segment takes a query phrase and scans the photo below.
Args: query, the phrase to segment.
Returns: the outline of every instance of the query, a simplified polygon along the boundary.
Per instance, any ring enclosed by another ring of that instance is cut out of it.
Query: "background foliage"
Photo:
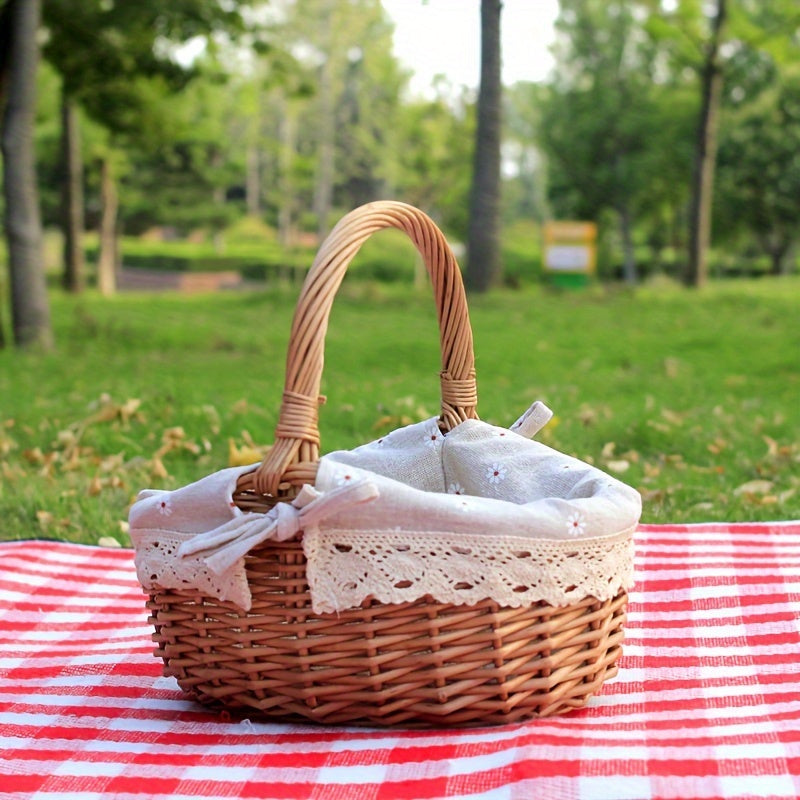
[[[378,0],[278,0],[263,2],[48,0],[44,5],[35,140],[57,348],[49,352],[0,350],[0,537],[55,536],[91,542],[106,534],[125,542],[125,510],[140,487],[176,487],[226,465],[257,461],[273,435],[295,287],[276,280],[307,269],[321,236],[342,213],[368,200],[391,196],[420,206],[442,226],[459,254],[466,236],[477,97],[440,79],[429,98],[411,96],[407,74],[392,54],[392,25]],[[502,289],[471,299],[483,417],[506,426],[539,397],[559,415],[541,436],[545,442],[618,475],[642,491],[645,522],[800,518],[798,389],[800,340],[796,247],[800,229],[800,8],[794,0],[716,0],[730,10],[718,56],[723,76],[711,262],[713,277],[755,276],[690,292],[677,287],[686,262],[693,154],[713,4],[695,0],[561,0],[553,75],[546,81],[504,87]],[[436,414],[436,333],[425,278],[416,254],[402,237],[389,231],[366,244],[334,310],[325,374],[324,449],[355,446],[393,427]],[[71,293],[54,290],[64,262],[65,110],[76,114],[89,279],[110,245],[118,266],[176,271],[237,270],[255,291],[201,296]],[[559,293],[542,282],[541,222],[576,217],[598,222],[600,282],[579,293]],[[9,292],[0,269],[0,299]],[[0,0],[0,17],[13,0]]]
[[[378,0],[291,0],[221,4],[196,0],[168,8],[154,3],[119,4],[92,0],[52,0],[44,5],[45,63],[40,75],[37,144],[45,222],[60,225],[62,157],[58,108],[64,94],[76,102],[80,115],[88,228],[99,224],[101,162],[111,159],[119,186],[119,231],[133,236],[157,228],[163,238],[205,240],[224,256],[225,230],[244,215],[256,216],[274,230],[281,250],[299,247],[349,209],[373,198],[395,197],[424,208],[456,240],[465,240],[476,97],[441,80],[434,97],[410,96],[407,74],[392,54],[392,24]],[[680,275],[685,255],[692,158],[709,9],[699,0],[561,0],[553,75],[547,82],[505,87],[503,143],[503,213],[505,226],[528,222],[531,249],[526,272],[536,277],[538,223],[547,218],[587,218],[601,223],[600,274],[633,280],[656,271]],[[800,174],[797,51],[800,10],[792,0],[764,4],[748,0],[729,0],[730,20],[721,52],[724,81],[711,274],[785,272],[796,268]],[[507,282],[519,280],[511,268]]]

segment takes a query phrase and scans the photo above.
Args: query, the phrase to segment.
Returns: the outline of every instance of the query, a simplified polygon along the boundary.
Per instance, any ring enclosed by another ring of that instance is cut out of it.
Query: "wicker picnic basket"
[[[487,725],[563,713],[583,706],[616,671],[621,649],[627,597],[625,590],[602,602],[590,596],[561,608],[541,602],[519,608],[502,607],[490,599],[473,605],[448,605],[427,597],[408,603],[387,604],[368,599],[359,606],[334,613],[312,612],[301,533],[291,541],[261,544],[246,556],[247,578],[253,602],[250,611],[191,590],[159,589],[151,592],[148,607],[155,630],[156,655],[163,659],[165,675],[175,677],[182,689],[204,703],[253,716],[322,723],[405,727]],[[283,398],[274,444],[260,467],[240,479],[233,499],[243,511],[263,512],[293,496],[302,484],[314,482],[320,444],[317,421],[325,333],[333,299],[352,257],[371,233],[388,227],[404,230],[421,253],[432,281],[438,314],[442,360],[440,429],[445,433],[467,419],[477,419],[473,344],[463,284],[453,253],[436,225],[418,209],[396,202],[375,202],[348,214],[323,244],[305,282],[292,325]]]

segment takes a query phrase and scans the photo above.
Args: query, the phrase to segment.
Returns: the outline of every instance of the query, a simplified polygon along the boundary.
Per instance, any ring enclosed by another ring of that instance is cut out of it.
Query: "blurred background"
[[[440,225],[457,253],[470,295],[483,418],[507,426],[533,399],[542,398],[560,414],[541,435],[548,444],[620,475],[643,493],[646,521],[788,519],[800,515],[800,364],[798,241],[800,226],[800,6],[797,0],[480,0],[179,0],[0,0],[0,88],[3,198],[0,294],[0,539],[43,534],[94,542],[102,531],[126,536],[125,509],[142,486],[175,487],[228,464],[250,464],[261,457],[274,431],[292,308],[321,239],[344,213],[363,203],[389,197],[421,207]],[[424,268],[407,238],[393,230],[371,238],[357,255],[331,319],[325,378],[325,448],[350,447],[435,413],[436,330]]]
[[[30,195],[40,211],[42,263],[73,292],[95,282],[104,293],[157,280],[175,285],[174,272],[225,272],[216,282],[263,281],[304,271],[319,240],[343,212],[369,200],[392,197],[420,206],[435,218],[455,244],[464,243],[468,280],[475,289],[541,280],[543,270],[542,223],[555,218],[596,224],[595,267],[600,278],[635,282],[659,274],[697,285],[712,277],[790,273],[797,269],[796,239],[800,233],[800,9],[794,0],[625,0],[508,0],[502,5],[496,0],[318,0],[138,2],[41,0],[6,0],[2,5],[5,220],[10,237]],[[385,248],[364,271],[381,280],[414,280],[414,266]],[[30,156],[20,152],[25,105],[32,105]],[[37,258],[35,242],[21,255],[10,258]],[[486,228],[490,244],[470,240]]]

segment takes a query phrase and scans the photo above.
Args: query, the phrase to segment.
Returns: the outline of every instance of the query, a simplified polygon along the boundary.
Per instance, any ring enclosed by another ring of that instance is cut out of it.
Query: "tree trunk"
[[[689,286],[701,287],[706,283],[708,275],[707,256],[711,233],[711,214],[717,144],[718,118],[723,78],[719,55],[719,50],[727,12],[727,0],[717,0],[715,17],[712,24],[712,30],[701,75],[701,107],[697,131],[689,227],[689,249],[687,269],[685,280]]]
[[[247,147],[246,166],[246,207],[248,215],[256,217],[260,215],[261,180],[260,179],[260,158],[258,149],[254,144]]]
[[[630,210],[627,204],[623,204],[618,210],[620,218],[620,228],[623,247],[623,275],[624,281],[628,284],[635,284],[637,281],[637,274],[634,251],[632,232],[632,227]]]
[[[118,196],[109,158],[105,157],[101,163],[101,214],[99,236],[100,241],[97,271],[98,289],[103,296],[111,296],[116,292],[117,284],[116,270],[117,266],[117,238],[116,234],[118,209]]]
[[[68,291],[78,293],[83,290],[85,273],[83,244],[84,216],[83,175],[79,124],[76,107],[65,93],[62,97],[61,113],[62,117],[62,163],[63,167],[62,188],[62,221],[64,237],[64,266],[63,285]]]
[[[278,240],[280,245],[285,248],[291,244],[292,221],[294,202],[294,189],[292,175],[292,167],[295,151],[295,135],[296,127],[293,107],[290,101],[284,99],[281,104],[282,108],[279,124],[279,139],[280,145],[278,161],[279,198],[278,217]]]
[[[765,248],[770,258],[771,267],[770,274],[774,276],[779,276],[784,274],[788,274],[787,263],[787,256],[791,250],[791,239],[781,237],[774,241],[768,242]]]
[[[314,200],[314,210],[317,220],[317,234],[321,242],[327,234],[333,194],[334,147],[335,124],[334,119],[332,77],[332,68],[330,54],[322,67],[319,89],[321,123],[319,131],[319,158],[316,177]]]
[[[486,291],[500,276],[499,228],[500,224],[500,140],[502,87],[501,82],[500,21],[502,3],[498,0],[481,0],[481,71],[477,110],[477,126],[471,191],[470,195],[466,282],[469,289],[480,292]]]
[[[321,242],[327,234],[333,200],[335,125],[333,75],[334,65],[332,60],[333,42],[333,11],[331,2],[325,2],[322,7],[321,34],[322,50],[326,58],[322,65],[318,89],[320,117],[319,122],[318,160],[315,183],[313,203],[314,212],[317,219],[317,235]]]
[[[3,55],[6,61],[3,65],[6,102],[2,123],[2,149],[4,173],[5,225],[8,247],[12,326],[15,343],[21,346],[36,345],[47,347],[52,346],[52,330],[43,259],[42,232],[38,199],[33,142],[33,125],[38,57],[37,34],[41,11],[40,0],[6,0],[8,46]]]

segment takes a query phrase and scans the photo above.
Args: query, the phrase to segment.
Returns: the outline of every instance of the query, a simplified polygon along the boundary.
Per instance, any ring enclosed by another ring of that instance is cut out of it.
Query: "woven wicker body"
[[[411,603],[385,604],[371,601],[336,614],[315,614],[311,607],[301,535],[293,541],[263,545],[246,556],[248,580],[253,599],[251,611],[190,591],[165,590],[152,593],[148,606],[155,629],[156,655],[164,659],[164,672],[199,701],[254,716],[333,724],[425,726],[487,725],[561,713],[583,706],[617,670],[625,623],[626,593],[601,603],[592,597],[562,608],[541,603],[521,608],[504,608],[489,599],[471,606],[442,604],[429,597]],[[450,249],[436,226],[421,212],[399,203],[381,202],[360,208],[343,219],[323,245],[311,269],[296,310],[287,361],[286,381],[275,443],[259,469],[242,478],[234,498],[241,509],[259,512],[293,496],[300,484],[313,481],[320,450],[317,418],[325,333],[332,301],[349,261],[369,234],[384,227],[404,229],[422,254],[432,280],[439,319],[442,355],[440,428],[446,432],[465,420],[478,417],[472,339],[461,276]]]
[[[403,605],[373,604],[335,614],[313,614],[306,583],[303,553],[298,543],[284,543],[257,550],[248,559],[248,574],[254,603],[248,614],[231,604],[189,593],[172,592],[154,596],[149,604],[157,630],[158,653],[166,662],[165,674],[176,677],[181,687],[205,703],[288,720],[383,726],[486,725],[566,712],[582,706],[616,670],[625,619],[625,595],[600,604],[592,599],[560,609],[543,604],[516,609],[502,608],[489,600],[473,606],[444,605],[429,598]]]

